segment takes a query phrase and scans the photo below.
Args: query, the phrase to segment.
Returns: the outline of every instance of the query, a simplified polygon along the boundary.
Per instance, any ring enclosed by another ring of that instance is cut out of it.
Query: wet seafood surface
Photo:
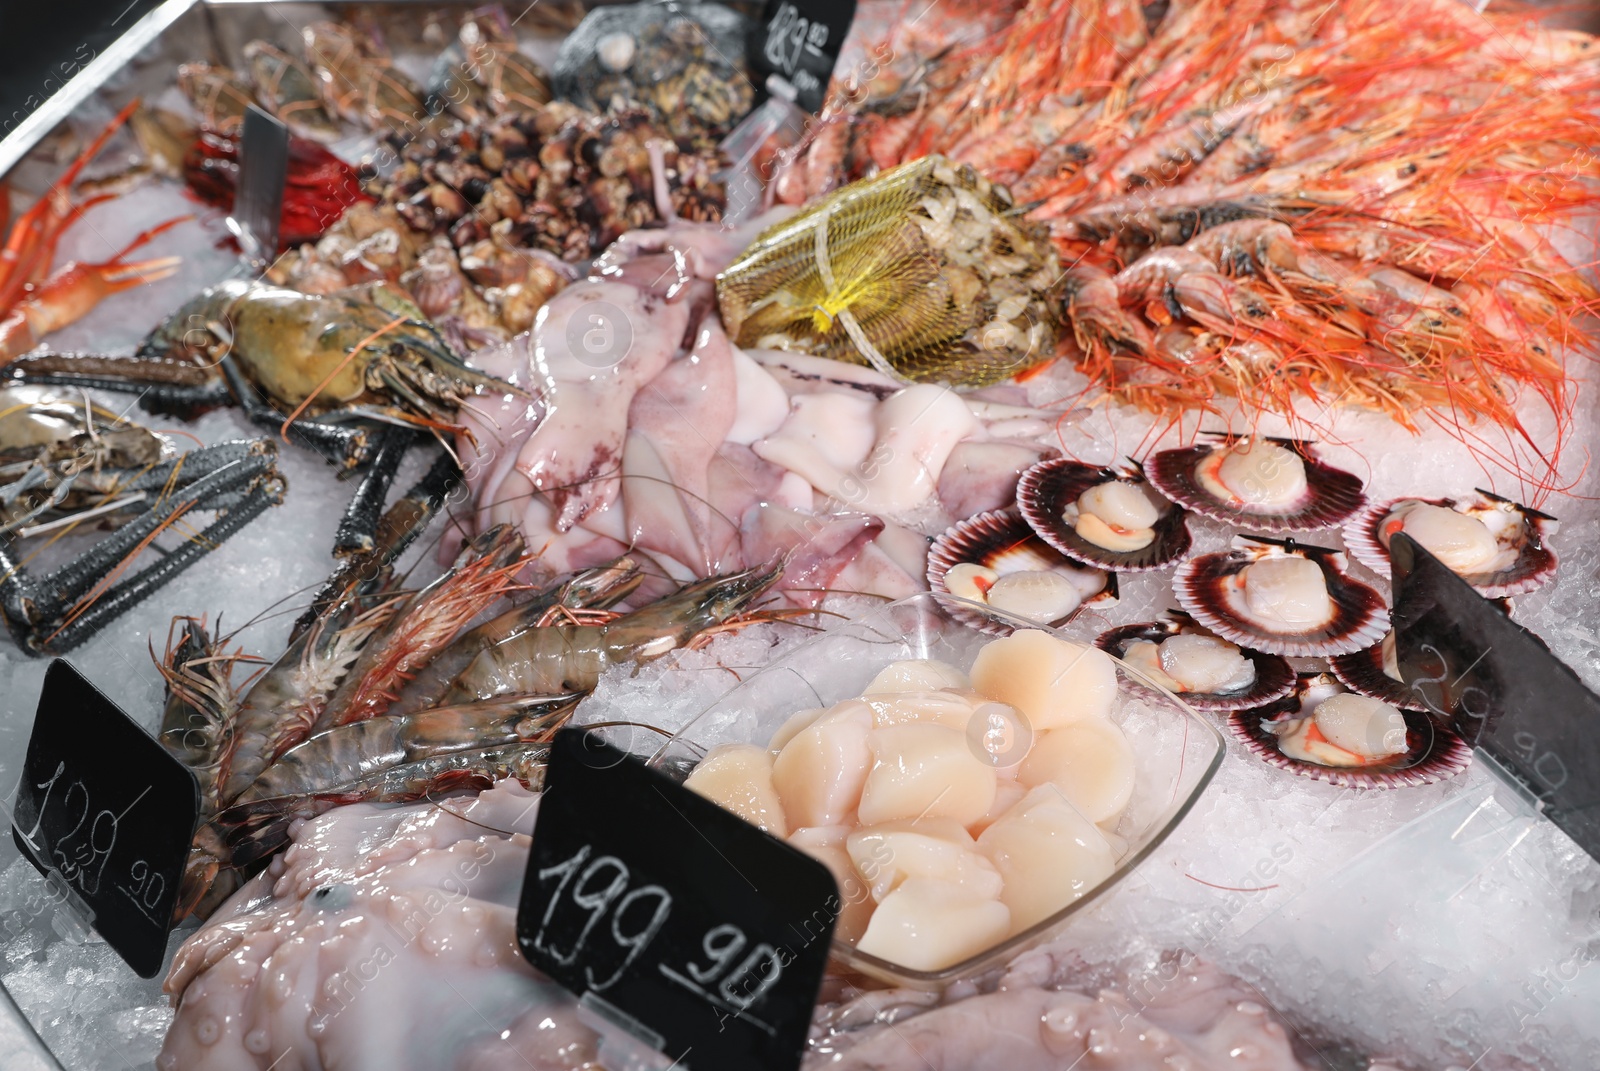
[[[1352,858],[1435,807],[1478,804],[1488,777],[1397,681],[1383,643],[1387,535],[1405,529],[1493,597],[1516,595],[1519,616],[1594,682],[1590,548],[1600,542],[1578,461],[1600,424],[1546,348],[1594,299],[1521,189],[1573,198],[1573,177],[1545,157],[1552,129],[1590,138],[1561,113],[1592,72],[1582,39],[1527,29],[1491,9],[1481,34],[1432,3],[1401,17],[1269,2],[1250,24],[1297,50],[1286,68],[1229,73],[1232,25],[1252,14],[1220,4],[943,4],[913,25],[895,5],[864,0],[857,27],[892,25],[897,55],[774,176],[780,202],[798,180],[814,196],[936,148],[1013,190],[1025,213],[933,195],[916,211],[919,237],[982,284],[972,304],[1008,363],[1039,312],[1068,359],[1025,382],[965,393],[797,350],[744,344],[713,309],[717,276],[760,231],[708,227],[728,206],[713,137],[744,86],[705,80],[715,57],[638,38],[602,40],[595,54],[610,73],[661,69],[645,100],[547,105],[541,70],[483,14],[444,17],[428,48],[455,39],[485,74],[365,185],[375,200],[274,266],[271,281],[311,295],[379,281],[403,287],[456,348],[534,397],[476,391],[460,452],[475,494],[458,503],[439,555],[501,522],[519,527],[552,576],[639,551],[650,574],[640,602],[693,579],[787,555],[786,600],[855,614],[848,592],[897,597],[930,585],[1087,640],[1122,633],[1108,649],[1233,733],[1224,774],[1172,844],[1041,964],[1035,958],[937,997],[829,984],[808,1068],[1261,1067],[1315,1066],[1257,992],[1200,968],[1153,999],[1078,968],[1137,950],[1204,948],[1261,983],[1274,1004],[1348,1035],[1325,1052],[1412,1053],[1407,1067],[1562,1068],[1586,1037],[1587,973],[1523,1006],[1516,988],[1563,962],[1589,885],[1569,847],[1508,824],[1513,887],[1501,904],[1472,902],[1497,871],[1451,901],[1460,934],[1437,933],[1425,919],[1349,932],[1343,908],[1288,936],[1256,922],[1359,871]],[[353,804],[285,831],[293,844],[182,948],[170,985],[185,990],[159,1066],[585,1068],[596,1057],[565,996],[526,969],[507,935],[534,797],[507,786],[400,809]],[[896,962],[956,955],[1016,916],[975,809],[985,787],[957,752],[899,740],[952,785],[951,814],[905,818],[916,794],[883,778],[838,815],[843,789],[781,749],[729,745],[702,769],[736,809],[852,875],[866,897],[842,923]],[[234,132],[253,98],[312,140],[388,127],[438,87],[379,21],[318,28],[328,65],[307,60],[296,35],[213,64],[170,64],[214,135]],[[329,519],[348,492],[315,460],[291,456],[289,501],[119,628],[89,638],[83,658],[130,706],[154,712],[161,693],[144,648],[175,612],[217,611],[273,629],[278,600],[326,575]],[[67,946],[31,908],[35,877],[8,871],[0,907],[8,931],[4,982],[70,1067],[148,1062],[166,1021],[94,946]],[[211,217],[154,238],[151,254],[183,254],[179,276],[118,297],[46,340],[63,351],[131,341],[233,266]],[[1465,167],[1496,192],[1439,200],[1459,107],[1508,70],[1546,90],[1537,116],[1500,123]],[[632,670],[660,693],[624,713],[670,726],[703,675],[731,684],[788,642],[779,629],[757,641],[722,635],[671,672]],[[90,209],[57,258],[103,266],[142,230],[195,209],[170,184]],[[1320,571],[1324,603],[1303,564],[1195,579],[1235,533],[1308,532],[1351,560]],[[1077,265],[1052,291],[994,257],[994,234],[1043,220]],[[1018,478],[1060,454],[1058,472],[1114,473],[1049,500],[1065,547],[1029,526]],[[1502,423],[1515,413],[1524,441],[1486,443],[1487,421],[1440,431],[1442,381]],[[583,341],[599,304],[620,310],[635,330],[621,360],[592,362]],[[1287,657],[1314,659],[1349,689],[1321,718],[1297,692]],[[1256,419],[1314,380],[1304,370],[1358,370],[1288,421]],[[1360,896],[1406,904],[1406,873],[1442,870],[1429,847],[1391,875],[1371,875]],[[1118,405],[1078,410],[1104,393],[1158,411],[1202,397],[1206,416],[1169,429]],[[1,728],[16,737],[31,711],[35,666],[0,660],[14,703]],[[1165,180],[1175,130],[1117,125],[1131,114],[1211,125]],[[1391,43],[1399,17],[1460,61],[1446,76]],[[1125,69],[1100,45],[1021,56],[1016,43],[1041,29],[1058,37],[1105,32]],[[244,425],[221,413],[159,434],[234,439]],[[907,674],[908,693],[975,697],[969,681]],[[860,869],[887,849],[910,864],[871,890]],[[835,328],[843,295],[822,293],[798,323]],[[1356,398],[1424,429],[1417,438],[1344,404]],[[1142,457],[1153,496],[1126,494],[1125,458]],[[127,401],[70,391],[57,401],[82,413]],[[1259,104],[1230,98],[1234,75],[1268,82]],[[1502,226],[1503,200],[1537,218],[1527,231]],[[1469,245],[1453,234],[1465,219],[1492,221]],[[994,809],[1024,782],[994,774]],[[1179,91],[1204,111],[1160,110]],[[1176,602],[1196,611],[1189,625],[1162,616]],[[865,732],[947,727],[917,719]],[[1039,767],[1081,749],[1041,747]],[[154,109],[129,118],[153,140]],[[1310,214],[1285,192],[1324,197]],[[1038,855],[1027,828],[1012,855]]]
[[[934,660],[899,661],[882,668],[859,697],[793,715],[766,745],[729,744],[711,750],[684,784],[825,862],[839,883],[844,904],[836,935],[861,953],[915,971],[939,971],[974,958],[1007,938],[1030,931],[1111,876],[1126,844],[1113,831],[1135,792],[1135,744],[1110,717],[1120,687],[1114,662],[1102,652],[1037,630],[1020,630],[984,645],[968,673]],[[1008,735],[1029,741],[1025,748],[999,742]]]

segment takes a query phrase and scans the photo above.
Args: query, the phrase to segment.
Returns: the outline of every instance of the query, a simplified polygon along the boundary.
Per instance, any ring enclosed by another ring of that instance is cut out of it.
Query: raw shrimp
[[[143,232],[108,261],[90,264],[69,263],[50,273],[51,262],[62,233],[92,206],[113,199],[108,193],[75,202],[70,193],[81,172],[140,104],[136,99],[117,114],[53,184],[50,191],[20,216],[7,234],[0,258],[0,366],[35,347],[44,336],[82,318],[104,298],[130,288],[169,277],[178,269],[179,257],[163,257],[127,263],[126,257],[134,250],[189,217],[182,217]],[[0,214],[0,229],[9,215],[9,202]]]
[[[281,755],[235,799],[235,806],[272,798],[318,794],[355,780],[365,771],[400,765],[442,755],[526,742],[545,742],[569,717],[581,696],[519,696],[423,710],[413,713],[346,724],[313,734]]]
[[[436,581],[407,600],[362,647],[359,656],[321,710],[312,727],[313,732],[370,719],[384,713],[400,688],[478,614],[512,589],[512,579],[525,565],[522,537],[512,528],[493,528],[465,547],[452,568]]]
[[[402,690],[386,712],[394,717],[437,706],[450,684],[480,653],[527,630],[546,624],[554,617],[579,616],[580,611],[602,611],[630,596],[639,586],[643,578],[633,559],[622,558],[611,564],[582,571],[557,588],[549,590],[462,634],[435,655]]]
[[[216,765],[217,804],[229,803],[277,758],[310,732],[331,693],[350,668],[367,639],[387,622],[397,606],[392,599],[362,609],[360,600],[351,599],[328,616],[319,619],[312,629],[290,644],[284,654],[255,681],[227,722]]]
[[[605,624],[554,624],[528,630],[480,653],[456,679],[443,699],[449,705],[512,694],[553,695],[593,690],[606,666],[657,659],[705,635],[749,619],[745,611],[777,582],[784,568],[777,566],[718,576],[689,585],[673,595]]]

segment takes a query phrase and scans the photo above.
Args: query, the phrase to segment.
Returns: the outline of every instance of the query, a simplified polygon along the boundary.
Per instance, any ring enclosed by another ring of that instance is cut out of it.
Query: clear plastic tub
[[[859,695],[881,668],[905,659],[937,659],[969,671],[981,647],[995,640],[951,613],[978,611],[1019,629],[1040,627],[941,592],[925,592],[839,625],[760,670],[696,717],[655,754],[650,762],[674,776],[685,777],[712,746],[734,742],[764,745],[797,710],[828,706]],[[1119,689],[1111,719],[1121,727],[1136,750],[1135,785],[1131,802],[1111,830],[1127,844],[1112,874],[1084,895],[1032,926],[960,962],[938,970],[915,970],[863,952],[836,938],[834,956],[849,968],[893,984],[933,989],[994,966],[1057,931],[1136,868],[1176,828],[1210,782],[1224,756],[1224,738],[1202,716],[1131,667],[1118,660]]]

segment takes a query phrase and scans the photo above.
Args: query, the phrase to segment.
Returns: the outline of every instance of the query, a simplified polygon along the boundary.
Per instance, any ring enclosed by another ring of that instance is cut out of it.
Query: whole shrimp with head
[[[515,529],[500,525],[472,540],[445,575],[417,592],[406,593],[386,571],[353,580],[241,695],[229,687],[216,646],[186,627],[182,642],[161,665],[174,693],[172,727],[161,739],[201,777],[204,818],[192,844],[176,913],[206,915],[286,844],[295,822],[353,802],[402,802],[468,789],[512,776],[538,787],[548,742],[609,666],[650,661],[744,623],[780,616],[755,607],[777,577],[777,569],[752,570],[708,579],[655,603],[644,599],[627,613],[609,609],[637,592],[641,575],[633,560],[612,561],[534,591],[514,579],[533,563]],[[499,614],[475,625],[491,610],[510,602]]]

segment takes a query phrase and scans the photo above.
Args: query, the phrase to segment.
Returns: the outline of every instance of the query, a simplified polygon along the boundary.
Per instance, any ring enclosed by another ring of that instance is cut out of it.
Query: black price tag
[[[855,0],[768,0],[761,18],[754,29],[749,54],[751,66],[760,73],[763,85],[769,76],[776,75],[794,89],[796,103],[806,112],[816,112],[822,107],[837,60],[853,20],[856,8]]]
[[[798,1068],[829,951],[838,902],[837,885],[825,866],[594,736],[573,728],[558,733],[553,745],[517,918],[518,941],[528,961],[579,997],[581,1005],[663,1055],[661,1066],[709,1071],[740,1067],[779,1071]]]
[[[1404,533],[1396,533],[1391,542],[1396,653],[1402,677],[1422,702],[1540,801],[1544,813],[1590,855],[1600,861],[1600,698],[1533,633],[1523,628]]]
[[[67,898],[74,908],[141,977],[152,978],[161,970],[182,874],[201,803],[195,775],[62,658],[55,659],[48,668],[12,814],[14,838],[20,850]]]

